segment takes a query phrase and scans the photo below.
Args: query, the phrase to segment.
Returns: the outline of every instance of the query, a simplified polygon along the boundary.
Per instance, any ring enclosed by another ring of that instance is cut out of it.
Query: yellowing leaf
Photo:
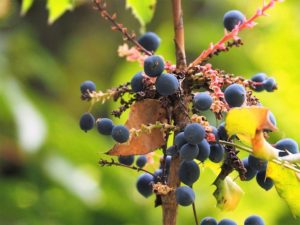
[[[107,153],[110,155],[140,155],[148,153],[155,150],[163,145],[165,141],[164,137],[164,133],[159,128],[151,129],[151,133],[142,133],[138,136],[133,136],[129,141],[129,143],[117,144]],[[160,103],[158,100],[149,99],[140,101],[131,106],[131,110],[127,121],[124,125],[129,129],[133,128],[140,129],[141,125],[155,124],[157,121],[161,122],[165,122],[166,115],[166,111],[162,108]]]
[[[49,11],[48,23],[51,24],[57,19],[65,13],[65,11],[73,9],[73,0],[48,0],[47,3],[47,8]]]
[[[276,158],[278,155],[278,150],[272,147],[265,139],[263,133],[263,129],[274,130],[278,129],[273,125],[269,119],[269,109],[262,107],[243,107],[241,108],[234,108],[229,111],[227,115],[225,123],[227,132],[229,136],[236,135],[240,138],[240,140],[246,144],[251,145],[253,149],[253,155],[257,157],[269,160]]]
[[[225,211],[231,211],[235,209],[238,205],[240,201],[240,200],[244,193],[242,189],[229,177],[228,176],[223,180],[219,178],[218,177],[214,183],[215,184],[217,188],[213,194],[215,197],[217,201],[217,207]]]
[[[156,4],[156,0],[126,0],[126,6],[127,8],[131,8],[134,15],[137,18],[140,23],[142,27],[142,29],[144,28],[146,24],[150,22],[153,16],[155,9]]]
[[[21,15],[25,15],[32,5],[34,1],[35,0],[23,0],[22,2],[21,11]]]
[[[300,201],[299,203],[300,195],[300,181],[299,179],[300,175],[293,171],[287,168],[272,162],[268,162],[267,172],[266,176],[271,178],[274,182],[277,191],[280,197],[284,199],[286,201],[290,208],[294,216],[299,217],[300,215]]]

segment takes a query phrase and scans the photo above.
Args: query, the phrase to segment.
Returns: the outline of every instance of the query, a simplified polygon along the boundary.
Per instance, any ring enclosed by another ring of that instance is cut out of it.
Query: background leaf
[[[280,197],[284,199],[286,201],[290,208],[294,216],[299,217],[300,217],[300,205],[299,201],[300,197],[300,174],[295,173],[295,172],[280,165],[271,162],[268,163],[267,172],[267,177],[270,177],[274,182],[277,191]]]
[[[142,27],[142,31],[144,29],[146,24],[150,22],[153,16],[155,9],[156,4],[156,0],[127,0],[126,2],[126,6],[127,8],[131,8],[134,15],[137,18],[140,23]]]
[[[47,3],[47,8],[49,11],[48,23],[51,24],[57,19],[64,14],[67,10],[71,10],[73,7],[73,0],[59,0],[61,1],[53,0],[48,0]]]
[[[23,0],[22,2],[21,11],[21,15],[25,15],[32,5],[34,1],[35,0]]]

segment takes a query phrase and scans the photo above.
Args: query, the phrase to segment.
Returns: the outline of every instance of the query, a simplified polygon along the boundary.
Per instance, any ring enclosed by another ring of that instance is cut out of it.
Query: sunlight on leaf
[[[25,15],[31,7],[34,1],[35,0],[23,0],[22,2],[21,11],[21,15]]]
[[[238,205],[244,193],[242,189],[239,186],[239,185],[234,182],[231,178],[227,176],[224,180],[217,178],[214,184],[217,188],[213,194],[217,201],[217,207],[225,211],[231,211],[235,209]]]
[[[53,0],[48,0],[47,3],[47,8],[49,11],[48,23],[51,24],[61,16],[68,10],[74,9],[73,8],[73,4],[74,4],[73,0],[59,0],[61,1]]]
[[[150,22],[153,16],[155,10],[156,0],[127,0],[126,2],[126,6],[127,8],[131,8],[134,15],[137,18],[140,23],[142,27],[142,30],[144,30],[146,24]]]
[[[278,157],[278,150],[276,149],[266,141],[263,132],[264,129],[272,130],[273,131],[277,129],[271,122],[269,118],[269,109],[262,107],[243,107],[241,108],[234,108],[229,111],[226,118],[226,129],[229,136],[237,135],[240,140],[245,144],[252,146],[253,150],[253,155],[257,157],[269,160]]]
[[[299,201],[300,197],[300,175],[295,172],[280,165],[270,162],[268,163],[267,172],[267,177],[270,177],[274,182],[277,191],[280,197],[284,199],[286,201],[295,217],[300,217],[300,205]]]
[[[110,155],[140,155],[148,153],[160,147],[164,144],[164,133],[160,129],[156,128],[156,129],[151,130],[151,133],[141,133],[138,137],[134,136],[130,139],[129,143],[120,144],[116,144],[108,153]],[[138,129],[140,128],[142,124],[147,125],[156,123],[156,121],[164,122],[166,115],[165,111],[158,100],[149,99],[138,102],[131,106],[131,110],[127,121],[124,125],[129,129],[133,128]]]

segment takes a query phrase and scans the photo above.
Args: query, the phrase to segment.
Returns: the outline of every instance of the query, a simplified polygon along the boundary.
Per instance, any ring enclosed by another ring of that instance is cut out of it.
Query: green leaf
[[[61,16],[65,13],[65,11],[73,9],[73,4],[74,4],[73,0],[48,0],[47,3],[47,8],[49,11],[48,23],[51,24]]]
[[[276,164],[272,162],[268,162],[267,172],[266,176],[271,178],[273,181],[275,185],[277,191],[280,197],[284,199],[286,201],[294,216],[299,217],[300,217],[300,206],[299,202],[300,196],[300,174],[297,173],[283,166]]]
[[[231,211],[235,209],[238,205],[240,201],[240,200],[244,193],[242,189],[238,186],[238,184],[234,182],[231,178],[227,176],[224,180],[217,178],[214,184],[217,188],[213,194],[217,201],[217,207],[225,211]]]
[[[155,9],[156,4],[156,0],[126,0],[126,6],[127,8],[131,8],[134,15],[138,20],[140,23],[142,27],[142,31],[144,29],[146,24],[150,22],[153,16]]]
[[[35,0],[23,0],[22,2],[21,11],[21,15],[25,15],[28,11],[32,5],[34,1]]]

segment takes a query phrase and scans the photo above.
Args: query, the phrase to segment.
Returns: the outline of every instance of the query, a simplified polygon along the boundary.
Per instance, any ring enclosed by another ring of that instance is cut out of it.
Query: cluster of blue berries
[[[250,79],[254,82],[252,89],[258,92],[265,90],[268,92],[273,92],[277,87],[276,81],[272,77],[268,77],[265,73],[257,73]]]
[[[205,218],[201,220],[200,225],[237,225],[237,223],[232,220],[228,219],[222,219],[221,221],[217,222],[217,220],[211,217],[205,217]],[[251,215],[253,216],[250,216],[244,221],[244,225],[265,225],[265,223],[261,217],[255,215]]]

